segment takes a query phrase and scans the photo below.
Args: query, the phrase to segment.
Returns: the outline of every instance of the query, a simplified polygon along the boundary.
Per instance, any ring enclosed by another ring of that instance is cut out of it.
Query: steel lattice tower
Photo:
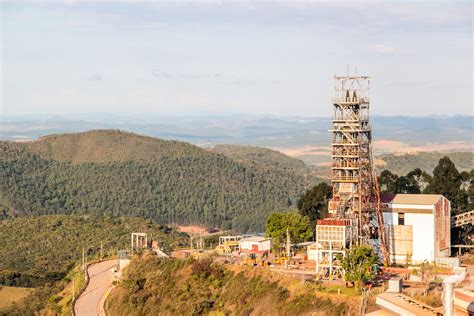
[[[369,123],[370,83],[370,78],[366,76],[334,76],[333,108],[332,135],[332,175],[333,197],[329,204],[330,217],[338,219],[346,219],[351,221],[353,229],[353,239],[351,243],[379,245],[384,260],[388,260],[388,254],[383,216],[380,206],[380,199],[376,175],[373,163],[371,127]]]

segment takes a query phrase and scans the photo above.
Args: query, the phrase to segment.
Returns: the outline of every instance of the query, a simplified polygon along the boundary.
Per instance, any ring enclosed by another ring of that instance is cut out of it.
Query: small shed
[[[249,237],[246,237],[239,241],[239,247],[241,252],[249,252],[258,254],[262,254],[265,252],[269,252],[271,248],[271,238],[269,238],[258,236],[253,236]]]

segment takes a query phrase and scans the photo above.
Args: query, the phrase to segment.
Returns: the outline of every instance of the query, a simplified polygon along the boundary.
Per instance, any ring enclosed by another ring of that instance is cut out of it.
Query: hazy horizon
[[[96,116],[109,115],[117,117],[141,118],[154,119],[158,117],[166,118],[170,118],[174,117],[179,118],[189,117],[202,118],[209,118],[214,117],[218,118],[244,116],[250,117],[269,118],[293,119],[302,118],[314,119],[321,118],[327,119],[332,117],[329,115],[283,115],[267,113],[257,114],[241,112],[219,112],[197,113],[190,112],[188,113],[177,113],[139,112],[115,112],[99,111],[97,112],[90,112],[50,113],[22,113],[8,114],[0,113],[0,119],[12,120],[18,120],[30,118],[39,119],[39,118],[46,119],[62,118],[77,119],[82,119],[93,118]],[[370,117],[378,117],[395,118],[399,117],[416,118],[438,118],[436,119],[463,117],[474,117],[474,114],[470,113],[466,114],[435,114],[413,115],[406,114],[388,115],[374,114]]]

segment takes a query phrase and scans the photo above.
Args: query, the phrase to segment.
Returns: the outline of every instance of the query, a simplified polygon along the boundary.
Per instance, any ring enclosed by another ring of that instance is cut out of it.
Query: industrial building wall
[[[390,247],[391,259],[391,263],[396,263],[405,264],[411,262],[413,253],[413,225],[392,225],[388,230],[388,238]]]
[[[435,243],[435,223],[433,214],[427,214],[405,213],[405,225],[413,225],[413,249],[412,262],[421,262],[425,260],[434,261],[435,251],[434,247]]]
[[[398,225],[398,219],[399,213],[395,212],[384,212],[383,214],[388,236],[392,257],[396,263],[402,263],[408,259],[414,262],[421,262],[425,260],[434,261],[435,251],[435,241],[434,237],[435,233],[435,223],[433,214],[404,213],[404,225]],[[411,242],[408,238],[412,238]]]
[[[253,245],[255,245],[259,248],[258,249],[259,252],[268,251],[271,249],[271,240],[265,240],[260,242],[256,241],[241,241],[240,244],[240,249],[243,250],[252,251],[253,247]]]
[[[450,201],[443,197],[435,205],[435,219],[436,223],[435,246],[435,257],[448,257],[450,254],[450,248],[451,244],[450,240],[451,220],[451,212]]]
[[[387,212],[383,212],[383,214],[384,222],[386,226],[393,225],[397,225],[398,223],[398,213]]]

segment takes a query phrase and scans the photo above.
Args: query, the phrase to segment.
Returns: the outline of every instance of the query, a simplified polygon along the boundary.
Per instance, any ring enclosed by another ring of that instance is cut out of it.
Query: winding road
[[[93,264],[88,267],[89,278],[90,278],[88,286],[77,300],[75,306],[75,312],[77,316],[88,316],[105,315],[103,308],[105,297],[110,291],[114,278],[113,274],[109,270],[113,268],[117,265],[117,259],[113,259]]]

